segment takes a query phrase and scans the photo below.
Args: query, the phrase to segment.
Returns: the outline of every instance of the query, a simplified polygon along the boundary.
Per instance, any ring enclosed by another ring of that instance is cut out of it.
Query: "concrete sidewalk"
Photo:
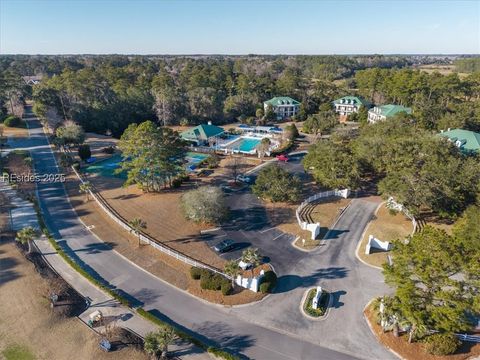
[[[104,316],[109,322],[113,321],[118,326],[129,330],[143,337],[149,332],[154,331],[157,326],[127,308],[123,306],[109,295],[101,290],[72,268],[56,251],[52,246],[46,237],[43,235],[38,239],[34,240],[35,246],[47,262],[54,270],[58,274],[80,294],[84,297],[87,303],[88,307],[83,313],[79,315],[79,319],[87,325],[90,313],[96,310],[100,310]],[[0,191],[6,195],[9,201],[14,207],[10,214],[14,230],[18,230],[26,226],[31,226],[38,229],[40,228],[33,204],[22,199],[11,186],[4,181],[0,179]],[[180,340],[169,348],[171,356],[183,359],[192,360],[202,360],[211,359],[210,355],[201,349],[184,341]],[[95,327],[93,330],[98,333],[102,333],[104,327]],[[20,226],[23,222],[24,226]]]

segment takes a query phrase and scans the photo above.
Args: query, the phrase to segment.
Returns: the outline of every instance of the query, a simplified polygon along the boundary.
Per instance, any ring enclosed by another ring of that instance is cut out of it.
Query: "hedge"
[[[107,293],[124,306],[131,308],[131,305],[129,301],[114,290],[108,287],[86,271],[65,253],[61,247],[50,234],[43,219],[37,200],[33,201],[40,227],[51,245],[64,260],[75,270],[96,286]],[[240,358],[216,347],[212,347],[200,340],[173,326],[172,327],[178,337],[188,341],[206,351],[226,360],[240,360]],[[172,326],[154,315],[146,311],[141,307],[135,310],[137,314],[154,323],[160,326]]]
[[[263,293],[268,293],[272,291],[275,287],[277,282],[277,278],[276,273],[270,270],[270,271],[265,272],[264,277],[262,278],[259,286],[259,290]]]
[[[428,353],[433,355],[442,356],[449,355],[455,353],[458,348],[461,344],[461,341],[452,333],[437,333],[427,337],[425,340],[425,349]]]
[[[191,267],[190,270],[190,274],[191,278],[195,280],[199,280],[201,277],[202,273],[202,269],[200,268],[195,267]]]
[[[9,117],[5,118],[3,122],[5,126],[10,127],[19,127],[21,124],[22,126],[22,120],[19,118],[15,116],[7,116]]]

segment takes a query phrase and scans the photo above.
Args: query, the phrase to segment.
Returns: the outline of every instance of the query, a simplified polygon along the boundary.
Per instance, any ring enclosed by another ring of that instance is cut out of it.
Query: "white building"
[[[371,107],[371,103],[367,101],[362,98],[354,96],[346,96],[341,98],[334,101],[333,104],[335,108],[335,112],[340,115],[345,115],[347,116],[358,112],[362,106],[365,106],[367,109]]]
[[[376,123],[379,121],[384,121],[389,118],[393,117],[398,114],[403,112],[408,114],[412,114],[412,109],[401,105],[387,104],[389,105],[376,106],[368,111],[368,123]]]
[[[266,113],[269,106],[271,106],[276,116],[276,120],[282,120],[290,118],[294,116],[298,113],[301,103],[289,97],[275,97],[270,100],[264,102],[264,112]]]

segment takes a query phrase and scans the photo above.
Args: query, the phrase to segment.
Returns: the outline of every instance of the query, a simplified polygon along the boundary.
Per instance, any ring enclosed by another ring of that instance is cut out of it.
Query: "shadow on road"
[[[244,355],[241,352],[255,345],[255,340],[249,335],[234,335],[230,325],[220,322],[207,321],[200,324],[191,329],[189,329],[175,322],[171,319],[158,311],[159,310],[154,309],[147,311],[158,318],[162,321],[178,329],[185,334],[201,341],[209,346],[214,346],[233,353],[243,360],[249,359]]]
[[[277,285],[273,293],[282,293],[290,291],[300,287],[304,288],[313,286],[320,285],[321,280],[329,280],[347,277],[348,269],[341,267],[331,267],[329,268],[319,269],[315,272],[309,276],[287,275],[282,276],[278,278]]]
[[[339,290],[331,293],[330,294],[332,300],[331,303],[331,307],[337,309],[344,305],[345,304],[341,301],[340,300],[341,296],[343,296],[347,294],[347,292],[343,290]]]
[[[349,230],[342,230],[333,229],[329,230],[323,239],[324,240],[326,240],[337,239],[341,234],[349,232]]]

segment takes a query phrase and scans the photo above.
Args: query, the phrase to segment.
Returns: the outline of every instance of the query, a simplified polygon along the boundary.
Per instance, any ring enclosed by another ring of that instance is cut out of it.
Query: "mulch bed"
[[[395,337],[392,332],[384,333],[380,325],[376,323],[374,314],[370,305],[364,313],[373,330],[374,333],[378,340],[385,346],[393,350],[403,358],[409,360],[456,360],[477,359],[480,355],[480,344],[476,344],[465,342],[462,345],[455,354],[446,356],[436,356],[426,353],[423,343],[417,342],[408,344],[408,335],[404,334],[399,337]]]

